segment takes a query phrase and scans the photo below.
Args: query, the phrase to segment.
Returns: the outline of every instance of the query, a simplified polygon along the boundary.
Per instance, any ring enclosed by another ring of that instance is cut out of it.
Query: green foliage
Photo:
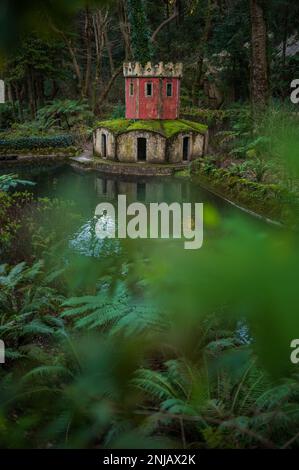
[[[114,294],[112,298],[107,287],[102,289],[98,295],[94,296],[88,296],[76,298],[72,298],[66,301],[63,305],[66,309],[63,314],[63,318],[76,318],[75,327],[81,329],[91,329],[111,326],[113,324],[119,319],[129,312],[130,308],[128,300],[128,294],[124,286],[119,286]]]
[[[153,47],[150,41],[150,31],[146,12],[145,7],[145,0],[128,0],[127,5],[128,11],[128,15],[131,27],[131,38],[133,53],[133,59],[140,62],[144,64],[152,59],[153,53]]]
[[[120,103],[119,103],[115,106],[114,107],[111,115],[111,119],[124,119],[125,117],[125,113],[126,109],[124,104]]]
[[[181,110],[181,114],[184,118],[193,120],[197,119],[205,124],[209,127],[216,127],[224,125],[228,119],[230,115],[230,111],[223,109],[216,110],[212,109],[206,109],[194,107],[183,107]]]
[[[17,241],[18,235],[23,232],[22,219],[23,221],[24,212],[32,203],[32,195],[27,192],[10,192],[0,191],[0,259],[11,259],[10,252],[12,255],[12,259],[19,254],[19,248],[23,253],[24,249],[24,242],[26,245],[26,238],[23,233],[22,248]]]
[[[24,345],[24,342],[32,341],[33,337],[38,337],[38,335],[49,335],[53,333],[59,321],[55,319],[55,314],[62,298],[56,291],[47,285],[47,279],[42,274],[43,262],[38,262],[29,267],[24,263],[19,264],[10,269],[7,265],[0,265],[0,306],[1,314],[0,333],[1,337],[5,342],[9,349],[9,354],[16,358],[20,353],[16,346]],[[51,274],[51,283],[56,278]]]
[[[298,448],[299,404],[299,379],[296,367],[290,363],[290,343],[298,329],[298,232],[284,228],[277,230],[253,223],[246,218],[229,216],[227,210],[223,219],[214,206],[205,205],[205,237],[203,250],[185,252],[175,242],[151,244],[121,242],[119,251],[100,260],[74,255],[68,247],[70,237],[83,222],[73,205],[56,199],[37,199],[28,193],[7,191],[21,181],[10,174],[0,179],[0,249],[1,258],[0,273],[0,336],[7,343],[7,363],[0,371],[0,448],[43,447],[90,448],[162,447],[189,448]],[[226,158],[208,157],[192,162],[192,175],[243,203],[250,201],[249,207],[291,222],[299,220],[288,217],[298,196],[298,116],[290,110],[270,109],[253,122],[249,106],[237,106],[230,110],[183,109],[186,120],[163,122],[129,122],[123,119],[123,110],[119,106],[114,112],[115,120],[98,123],[118,132],[133,129],[158,131],[169,137],[180,131],[207,131],[198,121],[223,129],[215,138]],[[238,0],[231,2],[177,2],[185,8],[179,22],[171,22],[159,32],[156,43],[160,59],[185,60],[184,103],[188,104],[205,96],[192,85],[213,82],[229,97],[232,93],[236,100],[248,98],[250,26],[248,0]],[[15,100],[15,108],[2,107],[1,127],[9,127],[13,111],[21,121],[41,108],[35,120],[12,127],[18,148],[41,148],[47,138],[57,142],[45,145],[58,148],[67,136],[59,136],[60,130],[86,130],[93,117],[82,101],[64,99],[66,89],[70,96],[79,96],[69,64],[69,49],[59,40],[40,39],[30,34],[3,68],[12,92],[22,94],[22,102]],[[297,59],[282,58],[277,49],[286,34],[295,33],[298,8],[291,1],[269,3],[267,20],[271,47],[268,51],[273,77],[279,77],[273,88],[276,96],[288,96],[287,85],[297,66]],[[153,29],[165,19],[165,2],[127,1],[134,59],[144,62],[152,58],[148,18]],[[32,30],[48,30],[48,7],[48,2],[11,2],[6,10],[14,12],[4,22],[0,11],[0,39],[17,31]],[[66,36],[75,54],[81,76],[85,78],[86,46],[78,36],[78,30],[64,31],[69,24],[58,21],[76,10],[82,2],[53,2],[50,16]],[[108,35],[112,44],[119,44],[119,19],[113,5],[107,23],[112,25]],[[107,81],[107,53],[99,66],[102,82]],[[123,52],[121,45],[113,58],[121,63]],[[91,201],[85,191],[85,219]],[[293,8],[291,16],[285,17],[285,6]],[[207,43],[198,45],[206,32],[209,39]],[[3,148],[9,148],[8,139],[5,135]],[[44,106],[55,95],[60,99]],[[220,56],[225,49],[225,62]]]
[[[34,186],[35,184],[36,183],[30,181],[19,179],[18,175],[14,174],[9,174],[5,175],[1,175],[0,178],[0,191],[7,191],[11,189],[13,189],[20,185],[25,186]]]
[[[207,126],[203,124],[197,122],[186,120],[179,119],[175,120],[141,120],[115,119],[110,120],[96,122],[96,127],[105,127],[116,133],[120,133],[129,131],[138,130],[157,132],[160,133],[166,137],[169,138],[180,132],[190,132],[195,131],[201,133],[205,133],[207,130]]]
[[[46,136],[37,137],[33,136],[29,137],[24,137],[5,139],[0,139],[0,151],[10,149],[21,151],[19,150],[32,150],[42,148],[65,148],[74,145],[75,141],[73,135],[58,135],[56,136],[52,136],[44,137]]]
[[[289,343],[298,322],[296,311],[291,308],[297,296],[297,286],[293,276],[299,266],[296,248],[297,235],[293,240],[280,231],[274,233],[256,228],[240,219],[221,223],[205,209],[206,230],[223,236],[211,237],[205,249],[189,253],[173,245],[136,245],[132,242],[124,244],[120,253],[108,257],[104,264],[97,261],[98,271],[94,270],[89,259],[73,259],[66,251],[62,257],[56,246],[57,238],[50,236],[51,224],[56,227],[52,207],[60,208],[50,200],[44,200],[40,208],[42,216],[33,227],[44,226],[36,238],[41,241],[49,235],[51,240],[44,245],[45,262],[23,263],[10,267],[6,265],[0,267],[0,333],[7,343],[9,375],[0,375],[0,409],[5,425],[5,432],[0,428],[0,445],[14,447],[45,447],[49,441],[52,447],[83,448],[129,446],[138,442],[142,446],[265,448],[298,445],[298,438],[287,444],[296,435],[299,422],[299,398],[298,379],[289,363]],[[81,270],[81,279],[91,276],[96,290],[92,293],[80,282],[80,293],[75,297],[67,292],[74,264]],[[240,317],[254,340],[245,341],[239,326]],[[42,411],[47,405],[47,421]]]
[[[0,128],[1,130],[8,129],[12,124],[14,122],[13,107],[12,103],[6,102],[8,103],[1,104],[0,107]]]
[[[60,246],[65,248],[68,241],[69,229],[75,229],[81,220],[81,215],[74,208],[74,204],[68,201],[44,198],[35,199],[31,193],[14,191],[5,192],[0,190],[0,258],[13,263],[24,260],[30,261],[35,258],[43,256],[50,252],[57,252]],[[15,185],[15,179],[3,177],[4,185]],[[63,211],[65,217],[60,217]]]
[[[93,116],[92,112],[90,111],[87,103],[79,101],[73,100],[57,100],[44,107],[39,109],[37,115],[37,120],[40,124],[43,129],[48,129],[52,127],[59,127],[63,129],[68,129],[83,122],[87,123],[88,121],[90,122]]]
[[[275,169],[274,162],[268,162],[264,160],[257,158],[252,158],[254,159],[247,160],[239,164],[234,162],[230,167],[226,168],[228,173],[233,176],[239,176],[242,178],[246,178],[252,181],[256,181],[256,182],[260,183],[264,181],[267,174]]]
[[[278,221],[291,224],[296,224],[297,198],[296,193],[289,190],[283,183],[275,184],[268,180],[268,175],[276,171],[277,167],[273,162],[269,162],[255,158],[241,163],[232,163],[225,168],[219,168],[214,157],[206,157],[192,162],[190,169],[191,174],[199,176],[202,182],[231,200],[265,217]]]

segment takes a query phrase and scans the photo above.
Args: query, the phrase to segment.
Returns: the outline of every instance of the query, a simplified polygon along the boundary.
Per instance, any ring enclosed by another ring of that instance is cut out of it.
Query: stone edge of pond
[[[186,163],[174,164],[154,164],[134,163],[114,162],[110,162],[99,159],[91,159],[76,157],[70,157],[71,165],[87,171],[96,170],[102,173],[106,174],[128,176],[173,176],[176,172],[186,168]]]
[[[242,199],[241,201],[238,197],[233,195],[224,189],[223,185],[219,186],[211,181],[211,180],[200,174],[195,175],[190,175],[189,178],[193,180],[193,181],[212,193],[224,200],[231,205],[256,218],[264,221],[272,225],[279,227],[286,227],[289,225],[287,221],[283,220],[278,220],[269,215],[265,207],[258,212],[252,205],[252,200],[249,195],[247,200]],[[273,202],[273,208],[274,206],[274,201]]]

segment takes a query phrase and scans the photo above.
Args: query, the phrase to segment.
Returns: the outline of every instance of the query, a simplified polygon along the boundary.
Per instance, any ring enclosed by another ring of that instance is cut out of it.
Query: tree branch
[[[156,38],[156,37],[163,28],[178,17],[179,16],[179,12],[177,6],[176,6],[174,11],[172,15],[162,22],[154,32],[151,37],[150,40],[151,42],[155,42]]]
[[[107,85],[107,86],[100,96],[99,100],[100,106],[104,102],[108,95],[111,89],[114,82],[118,76],[119,76],[123,69],[123,68],[122,64],[115,72],[110,79]]]

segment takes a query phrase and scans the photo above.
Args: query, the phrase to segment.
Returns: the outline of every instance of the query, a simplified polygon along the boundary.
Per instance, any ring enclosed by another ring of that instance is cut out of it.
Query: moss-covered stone
[[[97,123],[96,128],[105,127],[115,134],[119,134],[130,131],[138,131],[136,130],[155,132],[159,133],[168,139],[181,132],[195,132],[205,134],[209,128],[206,125],[191,121],[185,120],[139,120],[115,119],[111,120],[101,121]]]
[[[211,168],[206,163],[205,159],[197,159],[190,164],[190,172],[194,181],[198,181],[201,186],[205,187],[218,195],[226,198],[235,203],[264,217],[284,223],[289,224],[293,224],[294,214],[296,207],[296,196],[281,186],[272,184],[267,184],[251,181],[245,178],[241,178],[237,176],[231,175],[223,168]]]

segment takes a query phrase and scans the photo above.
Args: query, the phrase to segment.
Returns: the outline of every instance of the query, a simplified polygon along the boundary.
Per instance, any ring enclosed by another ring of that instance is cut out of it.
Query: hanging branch
[[[150,40],[152,43],[156,41],[156,38],[157,36],[163,28],[173,21],[177,18],[179,17],[180,11],[179,5],[179,1],[176,1],[174,6],[174,10],[173,14],[163,21],[154,32],[151,37]]]
[[[82,95],[82,75],[79,63],[78,62],[74,48],[71,41],[64,32],[59,29],[51,22],[50,24],[53,31],[57,33],[57,34],[61,36],[67,47],[72,61],[73,66],[78,82],[78,87]]]

